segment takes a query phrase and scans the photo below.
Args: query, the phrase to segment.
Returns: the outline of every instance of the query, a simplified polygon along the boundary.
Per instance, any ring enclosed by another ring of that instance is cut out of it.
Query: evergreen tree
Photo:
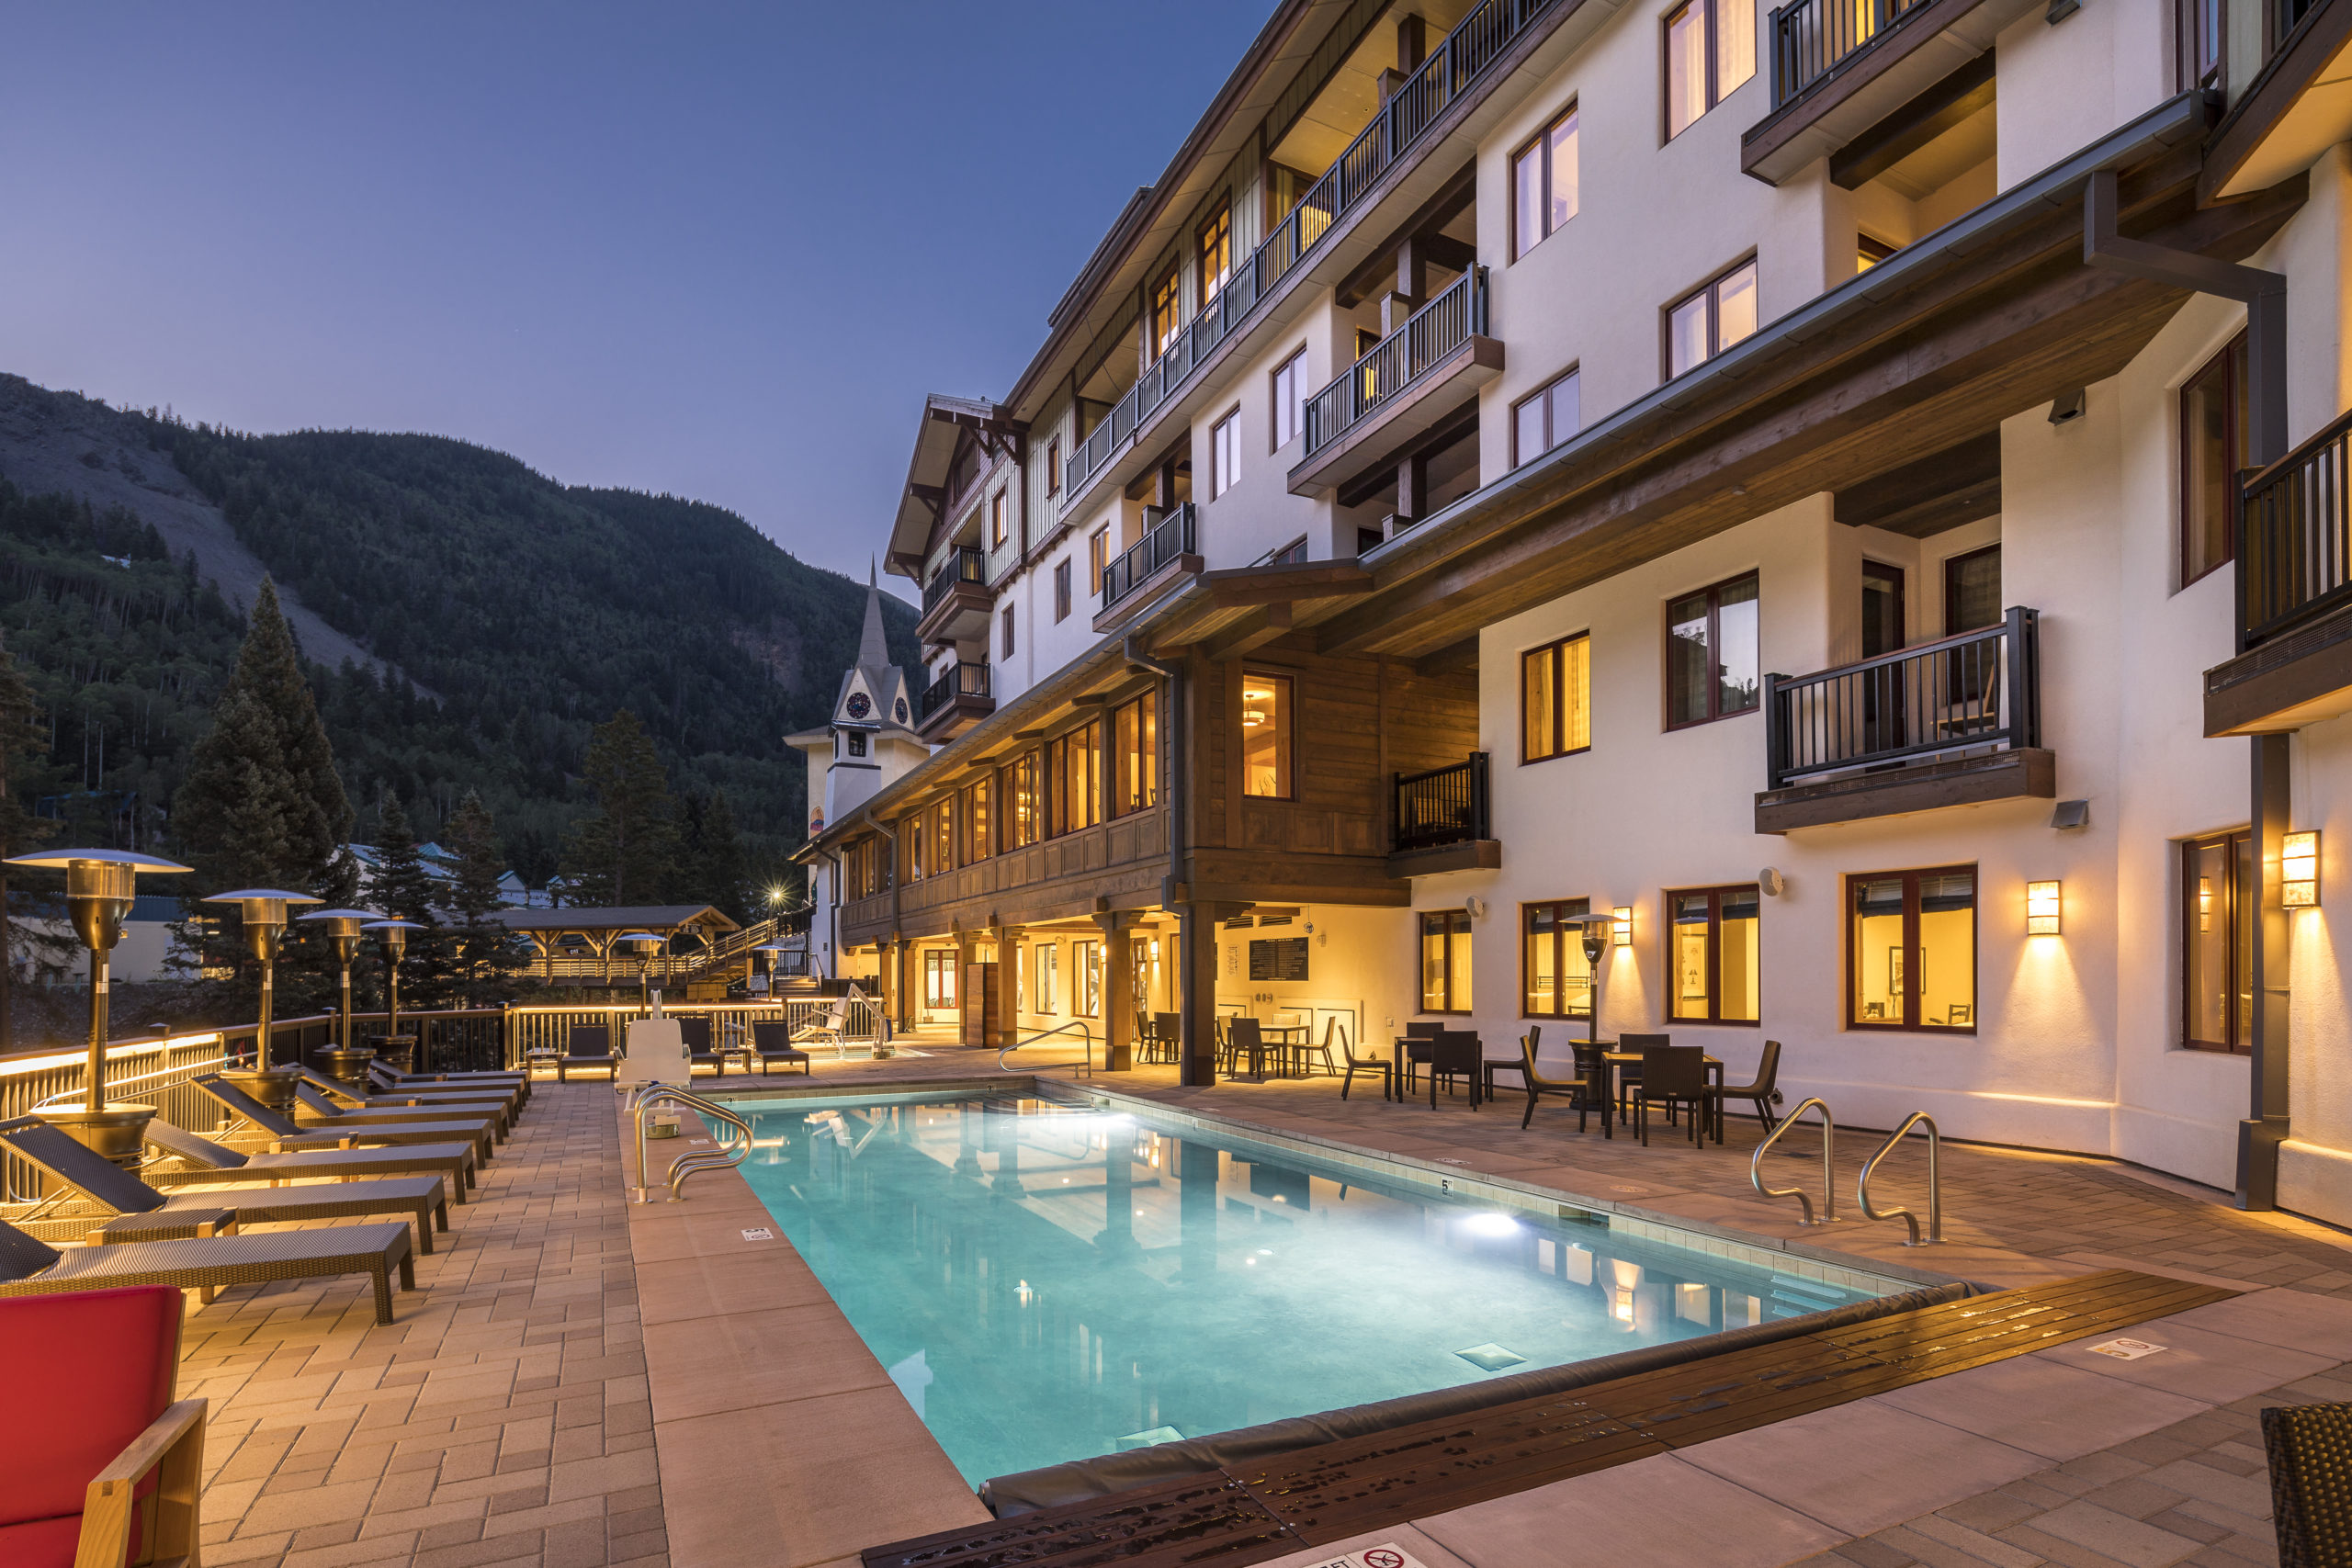
[[[379,860],[368,890],[370,907],[385,916],[415,921],[427,929],[409,933],[401,968],[403,1000],[419,1008],[445,1007],[455,987],[454,953],[435,908],[439,886],[422,863],[415,836],[397,794],[388,784],[379,796],[375,850]]]
[[[678,837],[666,773],[651,741],[633,712],[623,708],[609,721],[594,728],[582,773],[597,800],[597,809],[576,825],[567,840],[563,869],[569,902],[588,907],[654,903],[664,897],[679,876]]]
[[[461,1005],[470,1007],[496,1005],[514,998],[527,961],[516,949],[511,931],[490,918],[503,903],[499,879],[503,868],[493,821],[476,792],[469,790],[448,822],[449,846],[458,857],[455,878],[448,890],[449,907],[454,916]]]
[[[691,899],[714,905],[732,918],[748,923],[747,911],[750,897],[743,850],[724,790],[714,790],[707,797],[690,798],[687,807],[690,820],[688,863],[692,874]]]
[[[48,747],[33,691],[4,646],[0,646],[0,860],[38,848],[53,833],[52,827],[24,809],[17,792],[22,771],[46,754]],[[14,976],[17,939],[11,927],[7,867],[0,864],[0,1053],[14,1049]],[[35,935],[33,945],[48,946]]]

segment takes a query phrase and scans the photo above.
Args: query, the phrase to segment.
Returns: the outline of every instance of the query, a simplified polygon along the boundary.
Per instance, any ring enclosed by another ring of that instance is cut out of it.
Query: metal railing
[[[1084,1021],[1074,1020],[1021,1040],[1017,1040],[1001,1048],[999,1054],[999,1068],[1008,1072],[1036,1071],[1076,1066],[1082,1076],[1091,1077],[1093,1071],[1092,1055],[1094,1037],[1091,1026]],[[1034,1064],[1022,1067],[1010,1066],[1004,1059],[1013,1052],[1042,1041],[1072,1031],[1080,1032],[1084,1038],[1086,1055],[1082,1061]]]
[[[957,547],[951,551],[947,559],[924,586],[922,593],[922,611],[927,615],[958,583],[984,587],[986,579],[984,552],[976,547]]]
[[[1182,329],[1065,461],[1064,495],[1070,501],[1209,355],[1241,324],[1341,218],[1360,206],[1387,171],[1407,156],[1453,101],[1476,84],[1529,24],[1559,0],[1482,0],[1403,82],[1353,141]]]
[[[1195,510],[1192,502],[1185,502],[1151,526],[1140,541],[1104,566],[1100,587],[1102,609],[1109,609],[1179,556],[1195,552]]]
[[[1764,682],[1769,788],[1779,789],[1808,775],[2003,743],[2014,749],[2040,746],[2038,612],[2013,606],[1999,625],[1801,677],[1768,673]]]
[[[1771,107],[1776,111],[1834,72],[1887,33],[1896,24],[1924,6],[1927,0],[1796,0],[1771,12],[1768,34],[1771,62]]]
[[[1879,1148],[1865,1162],[1858,1177],[1857,1201],[1865,1218],[1873,1221],[1905,1220],[1909,1235],[1905,1245],[1912,1247],[1942,1243],[1939,1163],[1939,1136],[1935,1122],[1926,1111],[1915,1111],[1905,1119]],[[1900,1144],[1913,1126],[1923,1123],[1927,1129],[1928,1156],[1928,1189],[1927,1233],[1923,1240],[1919,1219],[1910,1209],[1898,1207],[1883,1213],[1873,1209],[1869,1193],[1870,1179],[1882,1160]]]
[[[1394,780],[1395,848],[1399,851],[1417,850],[1491,839],[1489,753],[1476,752],[1461,763],[1422,773],[1396,775]]]
[[[1814,1096],[1804,1100],[1778,1123],[1755,1150],[1751,1157],[1751,1185],[1766,1198],[1795,1197],[1801,1204],[1801,1224],[1808,1226],[1836,1222],[1834,1156],[1835,1122],[1829,1108],[1823,1100]],[[1809,1194],[1797,1185],[1783,1189],[1767,1187],[1761,1174],[1761,1164],[1766,1154],[1811,1108],[1820,1111],[1823,1128],[1822,1166],[1824,1194],[1822,1212],[1816,1220]]]
[[[2237,558],[2241,653],[2352,601],[2352,414],[2347,414],[2273,464],[2246,479],[2242,488]]]
[[[716,1147],[707,1150],[690,1148],[672,1162],[664,1181],[671,1190],[670,1202],[684,1201],[684,1181],[702,1170],[738,1168],[750,1152],[753,1134],[748,1122],[729,1108],[682,1089],[655,1081],[629,1090],[624,1104],[636,1127],[637,1181],[631,1190],[631,1201],[650,1201],[651,1185],[648,1179],[648,1116],[664,1104],[692,1111],[709,1124]],[[721,1128],[735,1133],[739,1137],[731,1141]]]
[[[924,688],[919,706],[918,718],[919,724],[957,697],[989,698],[990,694],[989,666],[986,663],[957,660]]]
[[[1426,303],[1396,330],[1362,355],[1349,370],[1310,398],[1304,408],[1305,456],[1313,457],[1368,415],[1408,390],[1474,336],[1488,333],[1487,271],[1476,265]]]

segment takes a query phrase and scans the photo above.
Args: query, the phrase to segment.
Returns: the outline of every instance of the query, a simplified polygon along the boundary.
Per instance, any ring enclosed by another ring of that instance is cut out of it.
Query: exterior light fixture
[[[2315,830],[2285,833],[2282,842],[2281,862],[2282,904],[2288,909],[2314,908],[2320,907],[2319,873],[2320,833]]]
[[[2027,935],[2031,936],[2057,935],[2061,933],[2061,906],[2062,882],[2055,880],[2030,881],[2027,886]]]
[[[1571,922],[1579,926],[1582,950],[1588,963],[1589,979],[1592,989],[1588,1007],[1589,1042],[1598,1045],[1598,1023],[1601,999],[1600,989],[1602,975],[1600,960],[1608,946],[1617,919],[1614,915],[1589,913],[1571,918]]]
[[[1612,911],[1613,944],[1618,947],[1627,947],[1631,945],[1633,934],[1633,908],[1627,906],[1614,907]]]

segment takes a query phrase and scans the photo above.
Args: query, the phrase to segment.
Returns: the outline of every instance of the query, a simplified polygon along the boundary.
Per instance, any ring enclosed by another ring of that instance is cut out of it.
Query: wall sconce
[[[2319,881],[2320,833],[2314,830],[2286,833],[2283,837],[2281,861],[2282,903],[2287,909],[2314,908],[2320,906]]]
[[[1611,913],[1612,944],[1618,947],[1626,947],[1631,945],[1633,932],[1633,908],[1627,906],[1613,907]]]
[[[2058,935],[2061,931],[2061,882],[2056,880],[2030,881],[2027,886],[2027,932],[2028,936]]]

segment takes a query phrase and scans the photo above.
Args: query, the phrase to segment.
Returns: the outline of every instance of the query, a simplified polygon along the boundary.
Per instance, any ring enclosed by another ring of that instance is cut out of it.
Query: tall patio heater
[[[50,1107],[40,1114],[88,1146],[114,1159],[136,1156],[141,1147],[144,1124],[156,1113],[154,1107],[136,1104],[107,1105],[103,1073],[108,1020],[108,953],[120,938],[123,922],[131,907],[137,873],[180,874],[192,868],[155,857],[125,851],[90,849],[36,852],[8,859],[7,864],[65,870],[71,921],[90,954],[89,1026],[84,1104]]]
[[[611,940],[615,945],[627,944],[636,954],[639,962],[640,1008],[650,1017],[652,1011],[650,998],[650,973],[654,957],[669,939],[660,934],[645,931],[624,932]]]
[[[1600,1009],[1602,971],[1601,961],[1611,944],[1614,924],[1614,917],[1607,913],[1590,913],[1575,919],[1582,927],[1581,941],[1591,980],[1592,995],[1589,1011],[1589,1043],[1598,1044],[1598,1021]]]
[[[374,911],[351,908],[311,911],[298,918],[303,923],[318,922],[331,941],[339,964],[340,976],[339,1014],[335,1050],[321,1054],[322,1065],[328,1075],[355,1087],[364,1078],[365,1062],[373,1054],[356,1051],[352,1043],[351,967],[364,925],[384,918]]]
[[[401,1035],[399,1025],[399,969],[410,931],[427,930],[423,923],[402,919],[382,919],[367,923],[361,929],[377,939],[384,959],[387,981],[387,1024],[379,1055],[400,1058],[405,1046],[409,1060],[393,1060],[390,1065],[397,1071],[413,1070],[416,1039]]]
[[[203,902],[233,903],[239,907],[242,940],[262,965],[253,1071],[238,1076],[239,1085],[278,1111],[290,1114],[295,1082],[299,1081],[298,1064],[279,1068],[271,1062],[271,1032],[274,1015],[274,973],[290,906],[318,905],[323,901],[310,895],[281,889],[250,888],[205,897]]]

